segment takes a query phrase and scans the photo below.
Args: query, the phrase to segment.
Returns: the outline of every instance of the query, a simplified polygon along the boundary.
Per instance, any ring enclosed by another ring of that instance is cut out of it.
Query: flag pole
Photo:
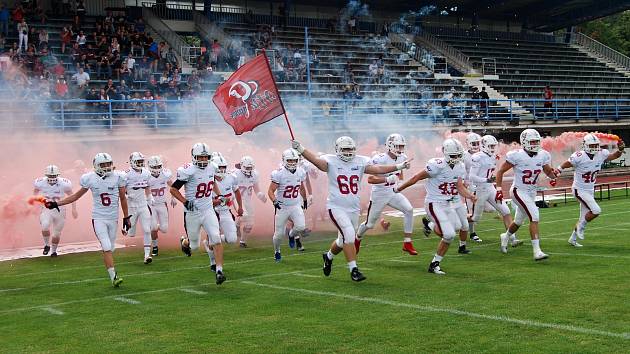
[[[294,134],[289,120],[284,106],[280,95],[280,92],[277,87],[274,76],[273,77],[273,72],[271,69],[268,58],[266,54],[266,51],[263,47],[262,51],[262,55],[263,54],[265,58],[265,62],[271,74],[273,84],[275,89],[278,94],[278,98],[283,111],[283,114],[289,130],[291,137],[292,140],[295,140]]]

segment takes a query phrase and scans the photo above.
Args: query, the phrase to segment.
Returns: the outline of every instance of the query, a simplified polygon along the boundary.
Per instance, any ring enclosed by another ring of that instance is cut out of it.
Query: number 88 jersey
[[[279,186],[277,187],[275,192],[276,200],[281,201],[283,206],[292,206],[297,205],[301,202],[299,190],[302,182],[306,180],[306,175],[303,168],[297,168],[294,173],[283,167],[271,172],[271,181]]]
[[[459,195],[457,187],[458,178],[464,179],[466,176],[466,170],[463,162],[458,163],[454,166],[450,167],[444,158],[432,158],[427,163],[426,170],[429,175],[429,178],[425,186],[427,194],[426,199],[427,202],[451,201]]]
[[[212,197],[213,199],[214,173],[214,167],[210,162],[207,167],[202,169],[192,164],[187,164],[177,169],[177,180],[185,182],[184,186],[185,196],[186,200],[193,201],[196,208],[200,211],[205,211],[213,208]]]
[[[573,166],[575,171],[574,173],[573,188],[576,189],[588,190],[592,191],[594,189],[594,185],[596,181],[596,176],[605,160],[607,159],[610,154],[609,150],[603,149],[594,155],[592,159],[583,151],[579,151],[575,152],[570,156],[569,161]]]
[[[160,173],[157,177],[156,177],[151,174],[148,181],[148,185],[155,202],[156,204],[166,203],[166,194],[169,194],[168,189],[169,188],[167,182],[171,180],[172,174],[171,170],[164,168]]]
[[[320,157],[327,162],[328,166],[327,177],[328,175],[328,186],[327,209],[342,209],[346,211],[355,213],[360,211],[360,187],[366,166],[371,164],[371,158],[364,156],[356,155],[351,161],[345,162],[335,155],[328,154]]]
[[[537,183],[541,174],[543,173],[543,167],[551,162],[550,154],[546,151],[542,149],[532,156],[522,149],[507,152],[506,161],[513,165],[514,177],[513,186],[519,189],[531,192],[537,191]]]

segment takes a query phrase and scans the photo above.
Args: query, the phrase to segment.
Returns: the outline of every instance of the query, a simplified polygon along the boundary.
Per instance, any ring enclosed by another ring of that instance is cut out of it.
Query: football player
[[[580,203],[580,215],[575,227],[568,241],[571,246],[578,247],[583,247],[576,239],[584,239],[584,231],[588,222],[590,222],[600,215],[601,209],[595,200],[594,195],[594,186],[596,182],[596,177],[604,162],[615,160],[620,157],[623,153],[625,146],[624,142],[620,140],[617,144],[617,151],[611,153],[606,149],[602,149],[599,138],[593,134],[586,134],[583,139],[582,150],[574,152],[567,161],[563,162],[557,169],[561,172],[565,168],[574,167],[574,174],[572,188],[573,194]]]
[[[265,203],[267,199],[266,195],[260,190],[259,183],[259,173],[255,168],[255,164],[253,158],[249,156],[243,156],[237,170],[233,173],[236,177],[243,205],[243,215],[237,219],[236,227],[239,238],[239,247],[247,248],[247,239],[253,228],[254,224],[254,208],[252,198],[254,194],[261,202]]]
[[[461,217],[457,213],[457,209],[464,207],[460,199],[455,199],[460,195],[465,198],[470,198],[475,202],[476,198],[467,188],[464,182],[466,174],[465,167],[462,161],[464,149],[460,142],[454,139],[447,139],[442,143],[443,158],[433,158],[428,161],[425,169],[416,174],[398,187],[394,187],[394,191],[398,193],[422,180],[427,179],[426,187],[425,208],[431,220],[428,224],[429,228],[441,237],[437,250],[428,268],[429,273],[441,275],[447,274],[440,268],[440,263],[448,250],[450,243],[454,240],[457,233],[463,226]]]
[[[114,171],[113,161],[110,155],[106,153],[98,153],[93,160],[94,171],[84,174],[80,180],[81,188],[73,194],[59,201],[47,200],[45,206],[49,209],[57,209],[61,206],[75,202],[91,189],[93,199],[92,222],[94,231],[101,245],[103,253],[104,263],[113,286],[118,288],[123,280],[115,271],[113,255],[118,227],[119,205],[123,213],[123,230],[127,231],[131,228],[130,217],[128,210],[125,187],[126,183],[124,174]]]
[[[143,236],[144,260],[144,264],[149,264],[152,262],[151,249],[152,244],[151,231],[152,218],[149,206],[155,203],[148,184],[150,176],[149,172],[145,167],[145,159],[143,154],[139,152],[133,152],[129,158],[130,169],[125,171],[126,189],[129,208],[129,212],[132,216],[130,220],[131,226],[128,232],[122,232],[130,237],[134,237],[136,232],[136,227],[139,220],[142,224]]]
[[[165,233],[168,231],[169,218],[168,207],[166,199],[166,194],[172,184],[172,174],[171,170],[163,166],[162,158],[158,155],[149,157],[147,164],[149,168],[150,174],[148,185],[152,197],[150,206],[151,210],[151,256],[157,256],[159,252],[158,243],[158,231]],[[177,205],[176,199],[171,196],[170,203],[173,208]]]
[[[368,176],[368,183],[372,184],[371,194],[367,214],[366,221],[361,224],[358,229],[357,238],[361,239],[366,232],[374,227],[380,216],[385,206],[389,206],[403,213],[404,217],[404,236],[402,250],[412,255],[417,255],[418,253],[413,246],[411,237],[413,232],[413,226],[414,218],[412,205],[404,195],[393,192],[393,188],[403,177],[402,171],[398,171],[380,176]],[[401,134],[392,134],[387,137],[385,145],[386,145],[388,152],[374,155],[370,164],[377,165],[394,165],[406,161],[407,157],[405,154],[406,140]]]
[[[356,144],[352,138],[343,135],[335,141],[335,154],[326,154],[319,157],[314,153],[306,149],[297,141],[292,141],[292,146],[296,150],[321,171],[327,173],[328,179],[328,190],[327,207],[329,215],[338,230],[338,238],[332,242],[329,251],[323,254],[323,272],[325,276],[329,276],[332,270],[333,257],[343,251],[347,261],[352,281],[361,281],[367,279],[359,270],[356,260],[356,254],[360,246],[360,240],[356,238],[360,207],[360,186],[364,174],[381,175],[409,168],[410,162],[406,161],[393,165],[371,165],[369,157],[356,155]]]
[[[311,176],[316,176],[316,168],[311,163],[307,161],[300,155],[299,157],[297,169],[302,171],[301,172],[305,177],[304,185],[306,190],[306,199],[303,199],[302,198],[301,204],[306,205],[307,207],[311,206],[313,202],[313,198],[311,180]],[[294,248],[296,244],[295,236],[290,232],[294,225],[293,225],[291,220],[289,220],[285,228],[285,232],[288,236],[288,243],[290,248]],[[306,226],[304,230],[301,234],[305,237],[310,231]],[[303,247],[298,246],[298,251],[304,251]],[[304,200],[307,202],[304,204]]]
[[[191,163],[185,164],[178,169],[176,179],[171,186],[170,191],[174,198],[181,202],[185,206],[184,221],[186,236],[181,237],[180,243],[182,250],[187,256],[191,256],[192,251],[199,248],[200,235],[201,227],[207,233],[209,242],[212,248],[216,263],[215,268],[216,273],[215,277],[217,286],[221,284],[227,279],[223,273],[223,247],[220,236],[218,219],[213,207],[213,195],[221,195],[215,180],[215,169],[209,161],[211,152],[206,143],[195,143],[191,150]],[[184,195],[178,190],[184,185]]]
[[[219,192],[214,198],[213,202],[214,208],[218,218],[220,230],[222,231],[222,241],[231,244],[237,242],[237,235],[235,217],[230,208],[234,205],[234,200],[236,200],[237,210],[237,215],[241,216],[243,212],[241,196],[238,186],[237,177],[227,171],[228,167],[228,162],[222,155],[217,155],[212,158],[212,162],[215,169],[215,179]],[[211,260],[211,268],[212,266],[212,258]]]
[[[268,196],[275,209],[274,232],[273,238],[274,252],[274,258],[276,262],[281,262],[281,253],[280,246],[285,230],[285,226],[290,219],[292,227],[289,232],[289,236],[294,238],[299,252],[304,250],[300,237],[305,228],[305,222],[304,211],[307,207],[307,198],[305,184],[306,177],[303,169],[298,168],[299,154],[294,149],[286,149],[282,155],[282,167],[271,172],[271,182],[268,188]]]
[[[66,213],[65,208],[60,208],[60,210],[50,210],[46,208],[42,208],[40,214],[40,223],[44,244],[43,255],[48,255],[50,251],[50,257],[57,257],[57,250],[60,239],[61,232],[64,226]],[[44,177],[37,178],[34,182],[34,195],[42,194],[46,200],[58,201],[66,195],[72,195],[72,184],[68,179],[60,177],[60,169],[55,165],[50,165],[45,168]],[[78,216],[75,203],[72,203],[72,215],[75,220]],[[50,243],[51,229],[52,231],[52,248]]]
[[[481,148],[482,138],[478,133],[471,132],[467,135],[466,142],[468,150],[464,151],[463,160],[466,172],[465,182],[471,192],[475,193],[475,184],[471,181],[470,176],[470,172],[472,165],[472,156],[480,151]],[[482,241],[471,226],[469,219],[470,239],[476,242],[482,242]],[[467,212],[472,210],[473,205],[467,198],[466,202]],[[461,234],[460,239],[461,241]]]
[[[481,140],[481,151],[472,155],[471,166],[469,173],[469,179],[474,186],[475,193],[478,201],[472,205],[472,212],[470,224],[470,229],[473,230],[475,223],[479,222],[484,212],[486,203],[490,204],[502,217],[506,230],[512,222],[512,217],[508,206],[502,201],[495,200],[496,190],[494,183],[496,179],[494,172],[496,168],[496,163],[499,158],[496,154],[498,143],[497,139],[491,135],[484,135]],[[511,241],[513,248],[523,243],[516,238],[516,234],[511,234]]]
[[[539,242],[539,210],[535,203],[538,179],[542,173],[546,174],[550,179],[555,180],[559,171],[550,165],[551,161],[550,154],[541,148],[541,136],[535,129],[525,129],[520,135],[521,149],[511,151],[507,153],[506,160],[497,171],[496,178],[496,192],[495,201],[499,203],[503,200],[502,182],[504,174],[512,168],[514,172],[514,179],[510,189],[512,200],[516,208],[515,216],[507,231],[500,235],[501,244],[500,249],[502,253],[507,253],[507,248],[510,237],[516,233],[527,217],[530,222],[529,229],[532,242],[534,260],[539,261],[549,257],[541,250]]]

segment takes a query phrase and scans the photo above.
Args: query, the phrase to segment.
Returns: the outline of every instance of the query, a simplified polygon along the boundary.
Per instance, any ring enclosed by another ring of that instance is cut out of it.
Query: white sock
[[[59,244],[52,244],[51,247],[51,253],[55,253],[57,251],[58,245]]]
[[[517,235],[515,234],[511,234],[509,237],[510,240],[513,241],[517,239]]]
[[[327,253],[327,256],[329,260],[333,260],[334,255],[331,251],[330,249]]]
[[[223,269],[222,266],[217,265],[216,268],[217,273],[220,272],[222,272]]]
[[[580,221],[578,225],[578,231],[580,232],[584,232],[584,230],[587,224],[587,221],[584,219],[580,220]]]
[[[144,248],[144,257],[147,258],[150,256],[151,250],[151,246],[149,245],[145,245]]]
[[[280,252],[280,246],[282,239],[282,237],[278,237],[274,236],[273,239],[274,251],[276,252]]]
[[[506,230],[506,233],[509,237],[510,238],[514,235],[513,233],[508,230],[510,229]]]
[[[365,222],[363,223],[361,223],[358,229],[357,235],[358,237],[362,237],[367,231],[367,227],[365,226]]]
[[[460,240],[459,243],[460,248],[462,246],[466,246],[466,241],[464,241]]]
[[[404,240],[402,240],[406,243],[408,243],[412,242],[412,241],[411,237],[404,237]]]
[[[438,256],[440,255],[435,254],[433,258],[432,262],[441,262],[441,261],[443,258],[443,256]]]
[[[428,225],[431,230],[435,232],[435,223],[431,221]]]
[[[109,272],[110,280],[113,281],[116,275],[116,273],[114,267],[110,267],[112,268],[107,268],[108,274]]]
[[[49,246],[49,241],[50,237],[48,236],[42,236],[44,241],[45,246]]]
[[[469,221],[469,229],[471,233],[474,233],[475,231],[474,224],[476,224],[472,221]]]
[[[350,271],[356,267],[357,267],[356,261],[351,261],[349,262],[348,263],[348,267]]]
[[[157,247],[158,245],[158,240],[156,239],[157,240],[152,240],[151,244],[152,244],[153,247]]]
[[[538,239],[536,239],[531,241],[534,253],[541,252],[541,251],[539,243],[540,240]]]
[[[143,242],[144,248],[145,258],[149,257],[151,252],[151,241],[152,243],[150,232],[147,232],[143,233]]]
[[[575,242],[577,237],[577,233],[575,229],[574,229],[571,235],[570,240]]]

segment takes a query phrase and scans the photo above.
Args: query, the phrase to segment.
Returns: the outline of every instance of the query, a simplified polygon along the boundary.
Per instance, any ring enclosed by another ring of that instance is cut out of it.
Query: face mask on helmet
[[[495,137],[490,135],[487,135],[482,138],[481,145],[481,150],[488,155],[493,156],[496,154],[496,149],[498,145],[498,142]]]
[[[57,183],[58,179],[58,175],[46,175],[47,179],[47,182],[51,185],[53,185]]]
[[[406,145],[406,144],[405,140],[403,136],[398,134],[393,134],[389,136],[388,137],[386,143],[389,152],[395,156],[400,156],[404,153]]]
[[[353,140],[349,137],[340,137],[336,142],[335,146],[336,154],[342,161],[347,162],[351,161],[355,157],[356,151],[356,146]]]
[[[252,158],[248,156],[244,156],[241,160],[240,167],[240,169],[244,176],[249,177],[251,177],[253,173],[254,169],[254,162]]]
[[[474,153],[480,151],[480,145],[479,141],[474,141],[470,143],[470,151]]]
[[[161,164],[159,165],[149,166],[151,174],[155,177],[158,177],[162,171],[163,167]]]
[[[139,159],[137,160],[133,160],[131,164],[132,168],[135,170],[141,170],[145,165],[145,160],[143,159]]]
[[[601,145],[599,139],[595,135],[589,134],[584,137],[583,144],[583,150],[588,154],[592,155],[597,154],[600,150],[601,152]]]
[[[251,177],[253,173],[253,167],[251,166],[244,166],[246,167],[242,167],[241,170],[244,176]]]
[[[210,152],[207,145],[203,143],[196,143],[193,147],[191,151],[192,159],[192,163],[199,168],[204,169],[208,166],[210,158]]]
[[[525,129],[521,134],[520,141],[522,146],[525,151],[533,153],[537,153],[541,148],[541,138],[539,134],[536,130],[532,129]]]
[[[112,173],[113,169],[113,162],[103,162],[98,165],[100,172],[100,174],[98,170],[97,173],[101,176],[108,176]]]
[[[220,178],[226,177],[225,176],[227,172],[227,166],[225,165],[217,165],[215,173],[215,175]]]
[[[463,155],[460,153],[456,153],[458,154],[451,154],[445,155],[448,163],[452,166],[462,161]]]

